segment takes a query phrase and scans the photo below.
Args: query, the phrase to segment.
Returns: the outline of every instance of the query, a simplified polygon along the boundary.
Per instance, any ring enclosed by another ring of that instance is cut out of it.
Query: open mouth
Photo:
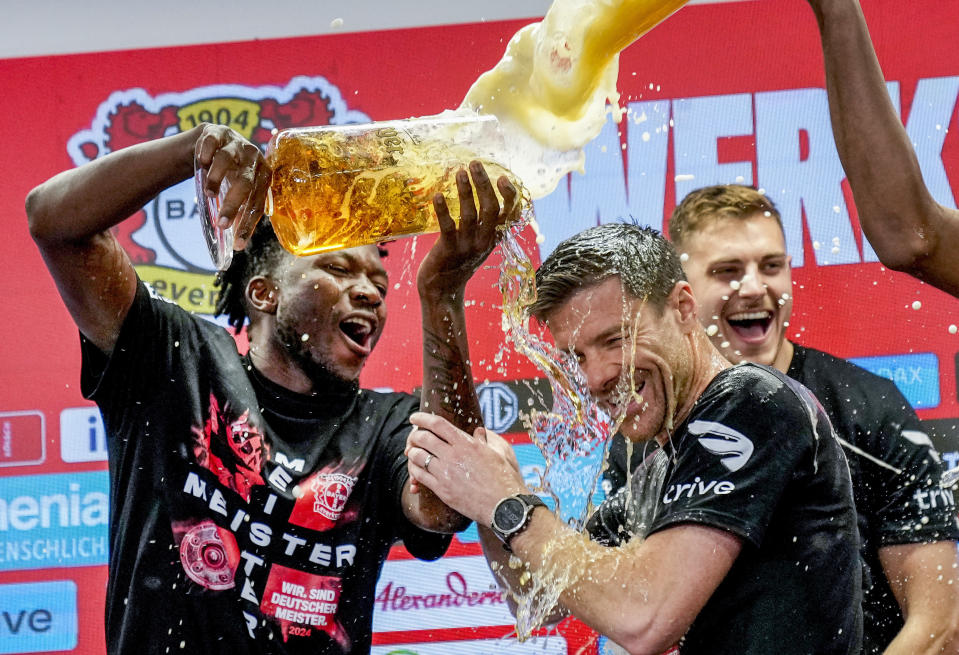
[[[734,333],[743,341],[749,343],[761,343],[768,334],[774,318],[773,312],[766,310],[761,311],[741,312],[726,317],[726,321]]]
[[[339,327],[344,336],[355,346],[357,350],[367,353],[371,351],[374,332],[374,325],[372,321],[366,318],[360,317],[350,317],[340,322]]]
[[[624,378],[620,380],[615,389],[608,395],[600,401],[601,408],[611,416],[616,416],[628,410],[635,404],[638,408],[637,400],[641,398],[646,385],[646,379],[645,375],[638,375],[634,379],[631,387],[628,379]]]

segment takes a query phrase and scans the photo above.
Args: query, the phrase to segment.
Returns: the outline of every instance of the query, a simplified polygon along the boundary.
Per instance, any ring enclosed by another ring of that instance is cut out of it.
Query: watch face
[[[522,526],[525,517],[526,507],[522,501],[516,498],[510,497],[500,502],[494,513],[493,520],[495,528],[504,533],[508,534],[516,530]]]

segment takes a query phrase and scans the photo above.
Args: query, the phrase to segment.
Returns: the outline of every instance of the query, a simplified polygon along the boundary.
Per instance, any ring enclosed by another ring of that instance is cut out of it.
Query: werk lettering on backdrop
[[[675,188],[677,201],[695,189],[714,184],[728,183],[753,184],[752,162],[719,163],[717,144],[719,138],[753,135],[753,104],[751,94],[736,94],[682,99],[673,102],[673,128],[675,171]]]
[[[871,245],[857,238],[842,186],[845,175],[834,143],[825,89],[813,88],[627,103],[627,119],[618,125],[609,121],[595,140],[586,146],[586,176],[574,173],[551,194],[534,202],[536,212],[545,229],[539,257],[545,258],[560,241],[590,226],[630,218],[658,227],[665,209],[667,184],[673,183],[676,200],[695,188],[720,183],[754,184],[768,193],[781,211],[789,252],[796,268],[806,265],[802,236],[807,229],[814,244],[813,260],[819,266],[879,261]],[[941,155],[959,93],[959,77],[919,79],[905,126],[914,146],[925,179],[935,200],[948,207],[957,207]],[[751,160],[721,162],[717,144],[720,139],[752,136],[754,141],[755,171]],[[898,81],[887,85],[898,112],[900,106]],[[619,130],[625,131],[625,157]]]
[[[914,147],[925,182],[931,194],[937,202],[947,207],[955,209],[956,205],[947,174],[941,158],[946,135],[953,116],[959,91],[959,77],[924,78],[918,81],[905,126],[908,136]],[[889,82],[887,86],[897,111],[901,116],[899,82]]]

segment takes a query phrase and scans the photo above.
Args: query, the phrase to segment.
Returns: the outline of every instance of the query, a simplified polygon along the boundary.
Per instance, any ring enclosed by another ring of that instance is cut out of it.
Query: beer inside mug
[[[373,123],[284,129],[274,134],[265,154],[273,172],[268,205],[272,224],[280,244],[293,254],[301,256],[438,231],[439,225],[431,202],[436,194],[443,194],[455,222],[460,216],[455,174],[473,160],[482,161],[491,180],[507,174],[518,189],[521,185],[504,164],[505,145],[495,117],[449,113],[435,116]]]

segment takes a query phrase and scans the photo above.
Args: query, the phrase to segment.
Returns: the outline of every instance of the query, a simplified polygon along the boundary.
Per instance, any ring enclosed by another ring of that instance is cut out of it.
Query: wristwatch
[[[510,541],[527,526],[534,508],[538,506],[547,506],[538,496],[530,494],[518,494],[503,498],[497,504],[494,510],[491,525],[492,531],[503,542],[505,551],[511,552]]]

